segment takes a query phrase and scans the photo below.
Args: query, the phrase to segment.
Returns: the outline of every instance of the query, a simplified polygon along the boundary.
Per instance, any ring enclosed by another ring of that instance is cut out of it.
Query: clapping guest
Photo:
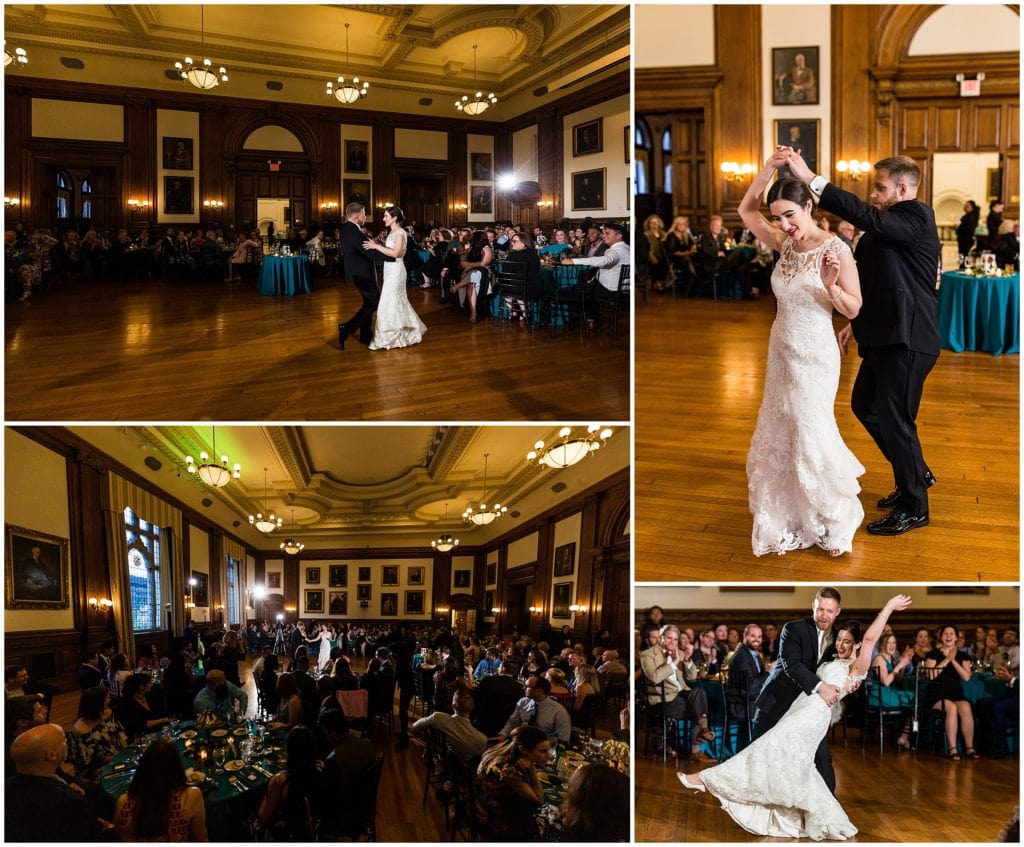
[[[971,678],[971,663],[968,654],[956,651],[957,629],[949,624],[940,630],[938,647],[930,652],[923,666],[929,669],[930,682],[924,694],[925,708],[932,708],[943,713],[949,752],[946,757],[959,762],[960,757],[957,747],[957,731],[963,734],[966,757],[970,759],[980,758],[974,749],[974,720],[970,702],[965,697],[961,683]]]
[[[77,719],[67,734],[67,762],[74,770],[76,779],[93,782],[97,780],[100,770],[119,752],[127,746],[127,735],[118,722],[114,720],[108,691],[100,685],[83,690],[80,700]]]
[[[722,656],[716,642],[714,630],[709,628],[701,632],[693,656],[694,662],[709,674],[717,673],[721,667]]]
[[[152,742],[143,754],[127,792],[119,797],[115,804],[115,820],[118,838],[122,841],[145,841],[198,842],[207,841],[206,809],[200,788],[188,786],[182,759],[176,743],[166,739],[157,739]]]
[[[476,774],[477,798],[477,817],[490,836],[487,840],[531,842],[538,840],[539,832],[533,815],[544,800],[544,791],[535,767],[550,761],[551,744],[547,735],[536,726],[519,726],[513,730],[509,739],[485,751]]]

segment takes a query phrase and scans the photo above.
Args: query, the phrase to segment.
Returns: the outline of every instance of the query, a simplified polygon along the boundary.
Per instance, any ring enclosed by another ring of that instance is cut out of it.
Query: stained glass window
[[[161,594],[160,565],[160,529],[139,518],[131,508],[126,508],[124,513],[126,528],[126,540],[133,629],[137,631],[152,631],[160,628]]]

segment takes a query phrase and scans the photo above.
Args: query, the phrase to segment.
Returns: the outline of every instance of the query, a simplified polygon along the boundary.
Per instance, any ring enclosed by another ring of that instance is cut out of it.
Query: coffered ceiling
[[[248,524],[248,515],[269,509],[284,518],[286,530],[294,513],[299,539],[309,547],[427,545],[443,531],[451,531],[464,544],[480,544],[541,513],[629,465],[629,434],[623,430],[615,431],[605,447],[570,469],[555,471],[528,462],[526,456],[538,439],[552,444],[560,426],[216,426],[165,426],[69,427],[80,437],[181,501],[260,549],[274,549],[281,539],[263,536]],[[215,434],[217,452],[242,465],[242,478],[221,488],[210,488],[186,470],[185,457],[205,450],[212,455]],[[465,508],[480,501],[508,505],[509,515],[484,528],[463,523],[461,516]],[[485,453],[488,457],[486,486],[484,478]]]
[[[507,120],[610,74],[628,70],[630,51],[629,5],[477,4],[340,5],[330,4],[213,4],[205,6],[205,56],[228,69],[229,79],[209,94],[346,108],[324,94],[325,82],[350,72],[371,83],[370,95],[357,108],[429,115],[455,115],[454,101],[464,93],[494,91],[500,102],[487,119]],[[29,50],[29,64],[18,72],[22,75],[152,89],[196,91],[172,74],[174,63],[187,55],[201,60],[201,6],[176,4],[56,5],[4,5],[7,44]],[[349,23],[350,65],[345,67],[345,23]],[[474,85],[473,46],[477,47],[477,81]]]

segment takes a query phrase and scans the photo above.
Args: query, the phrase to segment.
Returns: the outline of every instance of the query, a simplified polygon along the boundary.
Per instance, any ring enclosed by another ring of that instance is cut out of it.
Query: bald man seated
[[[246,692],[227,680],[225,673],[221,670],[214,669],[208,672],[206,676],[206,686],[194,697],[194,706],[196,713],[206,710],[213,711],[221,720],[226,720],[232,715],[237,701],[240,715],[244,716],[247,710],[248,700]]]
[[[83,796],[71,788],[57,776],[57,770],[64,760],[67,752],[64,732],[59,725],[48,723],[28,729],[13,741],[10,752],[16,772],[5,784],[5,842],[59,842],[100,840],[104,828]]]

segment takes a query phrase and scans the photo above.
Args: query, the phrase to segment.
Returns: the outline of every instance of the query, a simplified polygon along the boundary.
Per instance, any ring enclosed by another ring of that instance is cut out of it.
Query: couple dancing
[[[753,742],[724,763],[691,775],[680,772],[677,776],[686,788],[715,795],[726,812],[747,832],[772,837],[844,840],[858,833],[834,795],[836,782],[827,745],[827,733],[831,723],[838,719],[841,699],[858,688],[868,671],[874,647],[892,613],[908,608],[912,598],[901,594],[891,598],[865,632],[854,620],[832,629],[840,612],[841,596],[835,588],[820,588],[814,599],[811,618],[788,622],[781,631],[778,663],[768,677],[754,705]]]
[[[779,145],[752,182],[738,208],[745,226],[780,255],[771,279],[779,310],[770,335],[763,400],[747,459],[749,504],[753,519],[752,545],[755,556],[819,546],[834,557],[851,551],[853,537],[864,517],[858,478],[865,469],[844,444],[833,413],[842,357],[854,337],[862,360],[852,393],[852,409],[893,469],[896,489],[877,503],[889,514],[867,525],[869,534],[898,535],[929,523],[927,488],[936,482],[924,460],[915,424],[924,382],[939,356],[936,281],[940,249],[933,210],[915,198],[922,174],[914,160],[899,155],[876,162],[871,206],[813,174],[797,151]],[[816,195],[820,206],[863,231],[854,256],[844,241],[818,227],[814,217]],[[776,170],[785,165],[794,176],[774,182],[767,195],[771,221],[760,213],[761,196]],[[833,339],[832,309],[851,320]]]
[[[407,273],[404,259],[408,237],[402,227],[405,219],[401,210],[391,205],[384,209],[383,222],[390,232],[384,244],[368,239],[362,229],[366,220],[365,206],[351,202],[346,208],[346,222],[341,228],[340,248],[342,252],[346,277],[355,285],[362,298],[362,304],[353,317],[338,326],[339,347],[344,351],[346,339],[358,331],[358,340],[373,350],[407,347],[419,343],[427,329],[409,302],[407,295]],[[374,250],[384,256],[382,291],[377,291]],[[372,318],[377,312],[375,326]]]

